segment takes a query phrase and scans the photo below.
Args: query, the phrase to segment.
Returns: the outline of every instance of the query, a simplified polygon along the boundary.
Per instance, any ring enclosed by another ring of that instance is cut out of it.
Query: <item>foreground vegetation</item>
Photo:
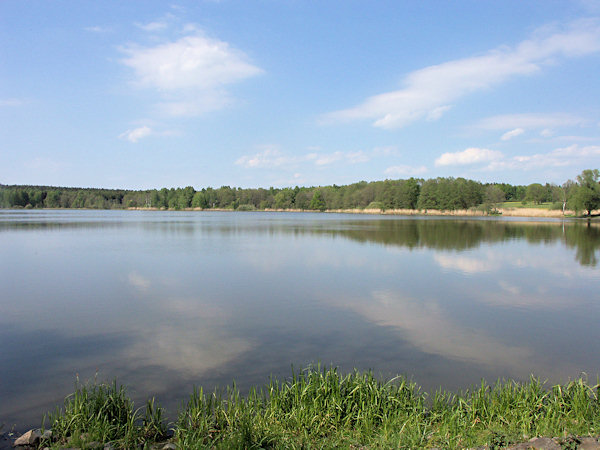
[[[253,389],[244,398],[234,385],[225,392],[206,393],[196,388],[173,424],[165,425],[161,410],[152,399],[144,408],[135,410],[124,389],[115,383],[82,385],[65,400],[64,408],[48,416],[46,422],[52,429],[52,442],[42,442],[42,446],[63,449],[65,445],[86,448],[91,442],[108,443],[119,448],[149,447],[153,443],[167,438],[179,448],[348,448],[353,446],[422,448],[427,447],[460,448],[485,445],[496,448],[523,441],[534,436],[559,436],[568,444],[573,436],[599,435],[600,431],[600,407],[598,385],[590,386],[584,378],[548,388],[533,376],[528,382],[500,381],[491,386],[483,382],[478,386],[457,394],[441,391],[426,395],[416,384],[400,376],[384,383],[376,379],[371,372],[342,375],[335,369],[310,368],[284,381],[272,380],[260,390]]]
[[[142,208],[175,209],[197,208],[202,209],[262,210],[269,209],[323,210],[355,209],[381,209],[438,210],[451,211],[475,208],[492,213],[504,202],[530,202],[536,205],[547,203],[547,208],[588,212],[600,208],[600,172],[596,169],[583,171],[574,181],[568,181],[561,185],[533,183],[527,186],[515,186],[505,183],[483,183],[462,178],[450,178],[391,180],[356,183],[344,186],[298,187],[292,188],[246,189],[223,186],[217,189],[205,188],[197,191],[192,187],[137,191],[124,190],[64,188],[43,186],[5,186],[0,184],[0,208],[26,207],[31,208],[80,208],[103,209]]]

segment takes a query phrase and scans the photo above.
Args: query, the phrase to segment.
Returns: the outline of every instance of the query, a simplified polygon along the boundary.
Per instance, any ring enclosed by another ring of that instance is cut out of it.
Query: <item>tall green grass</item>
[[[536,436],[600,435],[600,403],[598,399],[598,384],[591,387],[584,378],[548,388],[538,379],[532,377],[528,382],[500,381],[491,386],[486,383],[458,393],[439,391],[430,396],[404,377],[398,377],[386,382],[379,381],[371,372],[340,374],[337,369],[314,367],[292,374],[290,378],[282,381],[271,379],[262,389],[253,389],[244,397],[234,384],[228,390],[205,393],[201,387],[194,390],[187,403],[183,405],[173,425],[173,442],[181,449],[222,448],[345,448],[365,446],[376,448],[424,448],[429,447],[460,448],[486,445],[494,449]],[[161,439],[165,434],[165,425],[157,407],[148,403],[145,416],[135,411],[123,388],[113,383],[109,385],[82,386],[65,403],[65,409],[51,415],[53,433],[62,443],[79,444],[94,440],[102,442],[110,441],[123,448],[131,448]]]
[[[52,430],[53,439],[59,448],[67,444],[72,447],[88,448],[93,442],[106,443],[110,442],[121,448],[134,448],[147,442],[154,442],[163,438],[167,432],[163,419],[163,409],[156,404],[154,399],[148,400],[143,415],[140,409],[134,410],[133,401],[127,396],[125,388],[114,381],[110,383],[95,383],[77,384],[75,392],[66,398],[62,409],[57,408],[53,413],[48,414],[44,421],[48,423]]]

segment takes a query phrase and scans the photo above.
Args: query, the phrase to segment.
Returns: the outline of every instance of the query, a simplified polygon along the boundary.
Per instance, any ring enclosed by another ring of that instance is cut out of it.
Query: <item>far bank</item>
[[[491,213],[487,211],[476,209],[443,210],[429,209],[424,210],[412,209],[378,209],[368,208],[362,209],[358,208],[354,209],[329,209],[322,211],[317,211],[308,209],[280,209],[272,208],[245,210],[247,209],[216,208],[183,208],[182,211],[212,211],[231,212],[235,211],[276,212],[313,212],[355,214],[388,215],[413,216],[446,216],[479,217],[489,216],[524,217],[561,218],[589,218],[586,216],[577,215],[575,211],[566,210],[566,211],[541,208],[509,208],[498,208],[495,212]],[[171,210],[166,208],[144,207],[132,207],[127,210],[144,210],[148,211]],[[591,220],[597,221],[600,214],[600,210],[592,212]]]

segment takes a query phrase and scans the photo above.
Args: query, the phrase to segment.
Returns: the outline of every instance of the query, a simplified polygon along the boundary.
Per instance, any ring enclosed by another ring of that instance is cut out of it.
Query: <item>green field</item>
[[[554,202],[548,202],[536,203],[529,201],[508,201],[500,204],[500,208],[524,208],[547,209],[562,209],[562,204],[552,203]]]

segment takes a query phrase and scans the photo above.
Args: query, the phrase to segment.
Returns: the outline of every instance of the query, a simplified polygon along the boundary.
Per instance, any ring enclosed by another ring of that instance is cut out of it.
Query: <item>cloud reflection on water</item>
[[[136,290],[138,299],[144,302],[145,311],[140,313],[156,321],[151,327],[146,320],[131,324],[136,337],[132,344],[123,350],[123,355],[129,364],[131,370],[155,366],[176,369],[182,378],[201,377],[204,373],[222,366],[235,359],[252,348],[250,342],[239,337],[235,337],[230,334],[228,324],[233,313],[231,309],[215,301],[204,300],[197,297],[182,297],[170,291],[173,283],[162,280],[153,283],[150,277],[143,276],[133,270],[128,277],[129,284]],[[153,387],[160,391],[160,386]]]
[[[488,254],[487,259],[441,253],[436,253],[433,257],[435,262],[444,269],[456,270],[467,274],[471,274],[494,271],[500,268],[500,266],[497,261],[492,260],[492,256]]]
[[[510,368],[512,372],[521,374],[526,366],[529,370],[533,350],[525,345],[507,345],[489,336],[484,329],[474,327],[468,328],[454,322],[447,317],[443,309],[437,302],[411,298],[401,292],[382,291],[373,291],[369,299],[357,298],[346,298],[335,303],[339,308],[348,308],[380,326],[393,327],[414,345],[424,352],[443,356],[449,358],[491,366]]]

